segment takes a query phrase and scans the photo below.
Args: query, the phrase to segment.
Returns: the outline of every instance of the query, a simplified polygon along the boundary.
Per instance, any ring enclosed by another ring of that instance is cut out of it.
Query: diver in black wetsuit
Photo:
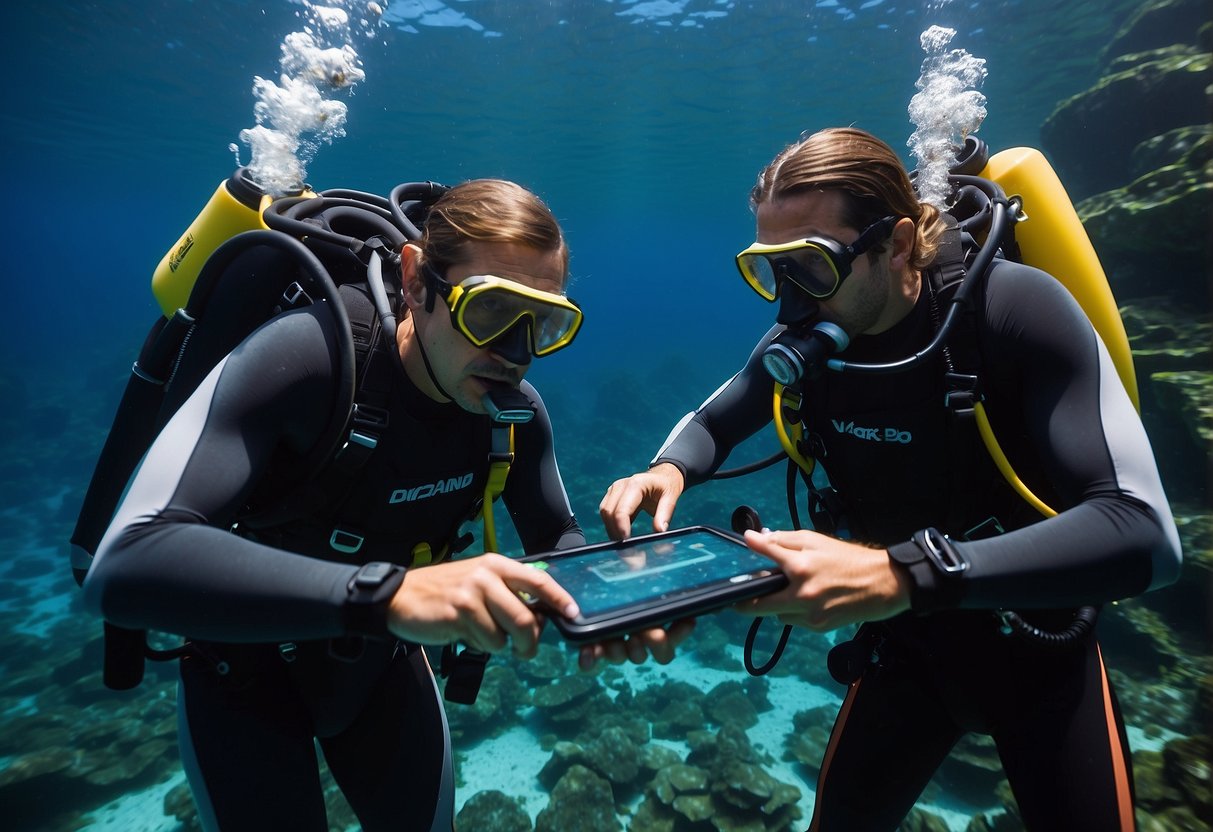
[[[1177,534],[1142,425],[1099,338],[1070,294],[1045,272],[996,260],[973,302],[982,389],[996,433],[1020,476],[1061,512],[1043,521],[1004,482],[969,425],[951,431],[944,406],[947,353],[940,351],[905,372],[870,376],[829,371],[804,382],[803,416],[810,447],[841,499],[850,541],[812,531],[746,532],[751,548],[772,558],[790,578],[787,589],[742,606],[747,611],[822,632],[864,621],[865,669],[848,690],[822,764],[812,830],[895,830],[961,734],[972,730],[992,735],[1025,823],[1032,829],[1125,830],[1134,828],[1130,758],[1115,698],[1093,634],[1059,650],[1004,634],[994,610],[1013,609],[1044,630],[1066,625],[1075,607],[1132,596],[1175,581],[1181,558]],[[761,358],[774,339],[827,321],[851,337],[840,357],[848,362],[888,363],[923,350],[935,333],[932,290],[924,278],[945,228],[937,209],[919,202],[897,156],[884,143],[857,129],[824,130],[788,147],[762,172],[752,194],[759,243],[747,250],[771,264],[768,299],[780,299],[780,319],[738,374],[678,424],[648,470],[613,483],[599,509],[611,536],[627,535],[639,510],[651,512],[655,530],[667,527],[681,491],[708,479],[738,443],[772,421],[772,385]]]
[[[502,496],[528,553],[584,544],[557,469],[550,423],[538,393],[522,379],[532,358],[568,345],[580,322],[580,311],[563,296],[569,255],[557,221],[537,197],[511,182],[479,180],[453,188],[432,206],[421,242],[405,244],[401,260],[402,316],[393,347],[385,345],[388,424],[371,458],[324,517],[229,532],[249,499],[268,504],[290,491],[291,462],[304,456],[326,425],[338,374],[334,319],[321,303],[283,314],[252,334],[211,372],[155,440],[100,546],[85,583],[86,606],[118,626],[183,634],[192,647],[181,663],[179,736],[182,756],[204,828],[230,830],[327,830],[314,742],[365,829],[451,830],[453,821],[453,780],[445,716],[421,644],[463,643],[483,651],[533,656],[543,622],[517,594],[524,591],[553,610],[575,613],[573,599],[544,573],[494,553],[413,569],[444,552],[485,491],[492,431],[482,398],[490,388],[521,388],[537,415],[516,427],[514,457]]]

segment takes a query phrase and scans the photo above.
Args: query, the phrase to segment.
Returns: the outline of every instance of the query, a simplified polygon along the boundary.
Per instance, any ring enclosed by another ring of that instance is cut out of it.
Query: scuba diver
[[[88,567],[83,589],[87,608],[116,627],[184,635],[178,700],[180,752],[204,829],[328,829],[315,744],[365,830],[450,830],[453,825],[453,772],[445,714],[422,644],[463,644],[482,655],[510,648],[518,657],[533,657],[544,620],[526,600],[573,616],[574,599],[543,572],[495,553],[491,525],[494,480],[527,553],[584,544],[557,468],[550,422],[538,392],[523,379],[532,361],[571,344],[583,314],[565,295],[569,254],[558,222],[538,197],[510,181],[476,180],[448,189],[430,184],[418,238],[372,251],[376,310],[362,325],[381,328],[362,340],[357,399],[347,440],[312,488],[300,489],[309,456],[324,435],[345,374],[340,345],[350,326],[339,321],[350,299],[314,299],[273,316],[206,372],[151,444]],[[257,244],[230,263],[250,293],[254,277],[282,269]],[[471,541],[460,539],[460,525],[483,512],[487,554],[439,563]],[[353,192],[328,192],[295,204],[327,206],[334,227],[350,216]],[[399,284],[385,294],[381,259],[398,266]],[[313,218],[303,226],[314,243],[334,236]],[[356,243],[364,262],[372,247]]]
[[[1029,829],[1104,830],[1134,828],[1131,763],[1122,720],[1093,630],[1094,606],[1167,585],[1177,579],[1181,558],[1178,536],[1143,426],[1103,342],[1073,295],[1051,275],[1013,260],[1014,245],[1000,226],[1015,206],[997,194],[983,247],[952,218],[921,200],[891,147],[863,130],[825,129],[788,146],[761,172],[749,198],[757,220],[757,241],[736,257],[747,285],[778,308],[777,320],[741,370],[675,427],[648,470],[614,482],[599,509],[611,537],[626,536],[640,511],[651,513],[655,530],[667,528],[681,492],[710,479],[736,445],[773,421],[806,484],[816,530],[771,531],[751,522],[746,543],[779,566],[790,581],[784,590],[738,605],[743,612],[822,632],[863,622],[854,639],[831,650],[830,672],[848,687],[820,768],[811,830],[896,830],[952,747],[968,731],[992,736],[1024,822]],[[1011,478],[982,444],[987,427],[1014,468]]]

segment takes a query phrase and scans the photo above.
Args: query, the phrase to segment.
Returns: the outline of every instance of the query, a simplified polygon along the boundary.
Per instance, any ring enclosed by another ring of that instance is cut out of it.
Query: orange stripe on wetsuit
[[[833,727],[819,774],[812,822],[808,832],[818,832],[820,821],[820,799],[829,770],[853,703],[862,682],[862,678],[852,683],[849,688]]]

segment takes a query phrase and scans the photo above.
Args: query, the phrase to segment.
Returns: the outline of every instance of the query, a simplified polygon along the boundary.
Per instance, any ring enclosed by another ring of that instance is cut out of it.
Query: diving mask
[[[755,243],[736,255],[736,265],[749,286],[769,303],[779,298],[783,280],[790,280],[811,297],[822,301],[833,297],[851,271],[851,265],[856,258],[889,236],[898,219],[890,215],[869,225],[851,245],[845,245],[833,239],[822,236],[776,244]]]
[[[526,341],[530,354],[536,357],[546,356],[567,346],[572,342],[582,324],[583,313],[575,303],[562,295],[537,290],[515,281],[491,275],[470,276],[457,284],[450,283],[428,264],[422,264],[428,284],[447,302],[453,326],[474,345],[483,348],[502,338],[521,323],[527,334]]]

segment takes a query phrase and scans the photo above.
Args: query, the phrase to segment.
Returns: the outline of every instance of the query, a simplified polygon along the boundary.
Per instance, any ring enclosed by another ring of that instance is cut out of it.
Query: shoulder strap
[[[258,506],[255,500],[240,523],[250,528],[267,529],[286,524],[303,517],[311,517],[331,527],[330,547],[347,555],[358,551],[363,541],[356,519],[344,524],[337,523],[345,498],[359,473],[370,459],[389,423],[388,401],[391,367],[387,349],[380,341],[381,328],[378,317],[364,287],[343,283],[338,289],[339,298],[348,315],[355,356],[355,380],[352,406],[342,415],[333,417],[344,419],[343,437],[332,454],[294,493],[272,505]]]
[[[987,535],[978,527],[988,525],[989,519],[975,527],[970,484],[975,457],[973,443],[978,434],[977,405],[982,400],[981,377],[982,358],[979,347],[977,323],[983,302],[984,286],[970,286],[967,307],[963,309],[943,350],[945,365],[945,404],[948,419],[949,491],[947,529],[950,534],[970,539],[978,534]],[[967,232],[960,229],[952,217],[944,215],[949,227],[943,238],[936,260],[927,271],[928,289],[931,293],[931,307],[936,327],[940,325],[941,308],[949,301],[964,279],[979,246]]]

